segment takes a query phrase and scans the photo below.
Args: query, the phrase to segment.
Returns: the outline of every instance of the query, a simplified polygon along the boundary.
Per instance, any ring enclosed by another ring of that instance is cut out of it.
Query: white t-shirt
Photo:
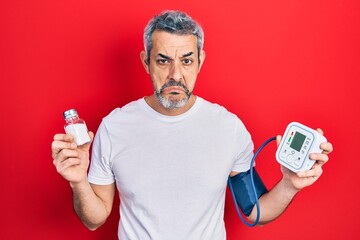
[[[150,239],[163,240],[222,240],[226,239],[226,235],[223,217],[226,187],[228,177],[231,171],[243,172],[248,170],[253,153],[253,145],[250,135],[242,123],[236,116],[220,106],[198,97],[192,108],[185,113],[177,116],[165,116],[155,111],[142,99],[132,102],[121,108],[117,108],[102,121],[95,138],[93,146],[92,159],[88,177],[91,183],[101,185],[116,183],[120,198],[120,219],[118,233],[119,239],[124,240]]]

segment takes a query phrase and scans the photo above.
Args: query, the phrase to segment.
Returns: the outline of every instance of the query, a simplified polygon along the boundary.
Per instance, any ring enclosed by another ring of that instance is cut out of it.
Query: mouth
[[[163,88],[163,93],[168,94],[174,95],[178,95],[185,92],[185,90],[181,87],[176,86],[176,87],[174,86],[170,86],[172,87],[168,87],[164,89]]]
[[[180,96],[178,95],[184,95],[188,98],[191,96],[192,92],[186,87],[184,83],[180,82],[177,82],[173,80],[170,80],[170,81],[162,86],[159,91],[155,91],[157,95],[166,95],[171,96],[177,98]]]

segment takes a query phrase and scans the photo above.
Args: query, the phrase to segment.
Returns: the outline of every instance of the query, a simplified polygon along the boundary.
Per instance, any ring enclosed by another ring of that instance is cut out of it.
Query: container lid
[[[65,111],[63,114],[65,119],[73,117],[77,117],[78,115],[77,111],[75,110],[77,109],[72,109]]]

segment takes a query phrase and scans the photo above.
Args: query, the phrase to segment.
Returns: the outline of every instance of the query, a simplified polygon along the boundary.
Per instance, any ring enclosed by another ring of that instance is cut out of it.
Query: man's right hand
[[[72,184],[76,184],[85,181],[87,178],[87,172],[89,165],[89,150],[92,142],[81,146],[77,146],[72,136],[68,134],[56,134],[53,141],[51,146],[52,150],[52,154],[53,162],[58,172],[61,176]],[[91,132],[88,133],[92,141],[93,140],[94,134]]]

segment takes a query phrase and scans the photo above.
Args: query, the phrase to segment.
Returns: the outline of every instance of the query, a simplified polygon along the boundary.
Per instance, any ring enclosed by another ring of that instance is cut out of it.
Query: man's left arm
[[[329,160],[328,155],[333,149],[332,144],[328,142],[320,144],[320,146],[323,151],[322,153],[310,153],[310,159],[317,161],[310,170],[295,173],[282,166],[281,169],[283,176],[281,180],[275,185],[275,187],[268,192],[262,195],[259,200],[260,208],[260,218],[259,223],[260,225],[268,223],[275,219],[283,213],[298,192],[304,188],[311,185],[317,181],[323,172],[322,166]],[[255,221],[257,212],[255,205],[252,211],[248,218],[251,221]],[[279,145],[282,136],[277,136],[277,144]],[[319,133],[323,134],[322,129],[316,129]],[[232,172],[231,177],[238,173]]]

